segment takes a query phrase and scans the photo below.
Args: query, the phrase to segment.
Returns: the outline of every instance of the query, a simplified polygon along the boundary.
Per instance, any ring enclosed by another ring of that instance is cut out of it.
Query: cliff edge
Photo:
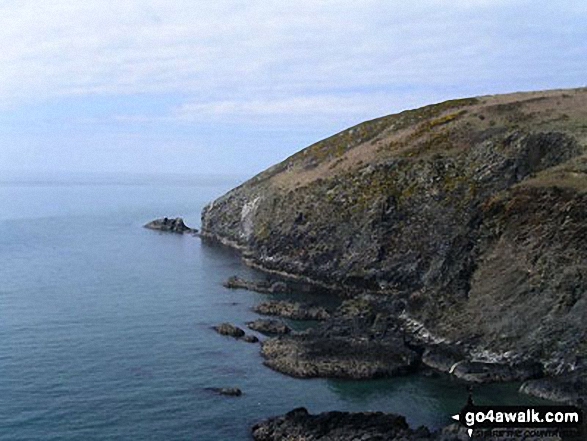
[[[587,88],[482,97],[449,101],[365,122],[312,145],[258,175],[206,206],[202,214],[202,236],[240,249],[248,262],[265,270],[308,280],[337,290],[350,298],[366,294],[390,303],[406,321],[424,329],[435,341],[464,343],[480,358],[495,360],[518,358],[540,360],[548,374],[557,375],[584,367],[587,344]]]

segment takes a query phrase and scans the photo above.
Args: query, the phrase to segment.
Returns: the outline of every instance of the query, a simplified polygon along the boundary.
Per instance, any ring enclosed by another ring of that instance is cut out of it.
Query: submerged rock
[[[247,323],[247,327],[253,330],[266,334],[288,334],[292,331],[287,325],[282,322],[278,320],[266,319],[258,319],[254,321]]]
[[[198,230],[186,226],[182,218],[166,218],[157,219],[150,222],[144,225],[145,228],[162,231],[178,233],[182,234],[185,233],[197,233]]]
[[[264,302],[254,307],[253,310],[259,314],[268,315],[279,316],[295,320],[326,320],[331,316],[326,309],[320,306],[310,305],[295,302],[279,301],[270,301],[268,302]]]
[[[225,387],[223,388],[208,388],[208,391],[209,390],[220,395],[231,396],[238,397],[242,395],[242,391],[238,388],[234,387]]]

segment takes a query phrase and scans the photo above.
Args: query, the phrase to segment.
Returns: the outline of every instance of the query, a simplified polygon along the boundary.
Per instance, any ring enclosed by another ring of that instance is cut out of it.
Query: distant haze
[[[587,82],[587,3],[576,1],[437,0],[403,1],[275,1],[231,0],[210,2],[139,0],[68,0],[42,1],[1,1],[0,7],[0,171],[31,174],[106,172],[252,175],[315,141],[364,120],[451,98],[507,92],[584,86]]]

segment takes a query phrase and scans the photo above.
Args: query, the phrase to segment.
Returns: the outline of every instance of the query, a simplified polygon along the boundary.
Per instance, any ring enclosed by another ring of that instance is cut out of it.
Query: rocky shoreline
[[[368,121],[314,144],[256,176],[208,205],[202,212],[202,237],[241,250],[244,262],[276,278],[307,283],[336,292],[345,301],[311,330],[273,337],[261,342],[266,366],[295,377],[375,378],[429,369],[445,373],[465,383],[524,382],[519,391],[554,401],[582,405],[587,398],[587,245],[587,125],[587,88],[453,100]],[[271,300],[257,307],[257,312],[295,318],[300,308]],[[268,282],[255,285],[233,279],[230,288],[254,289],[269,294],[288,289]],[[316,421],[300,414],[297,419]]]
[[[251,429],[251,435],[255,441],[402,441],[468,441],[472,439],[465,427],[459,424],[451,424],[439,430],[431,432],[427,427],[410,428],[403,416],[390,413],[374,412],[351,413],[347,412],[327,412],[315,415],[310,414],[305,408],[297,408],[284,415],[271,418],[256,424]],[[530,435],[515,439],[522,439],[526,441],[559,441],[562,439],[557,435],[552,436]],[[508,441],[514,439],[506,433],[487,436],[483,435],[482,439],[489,441]],[[582,439],[575,437],[568,440],[579,441]]]

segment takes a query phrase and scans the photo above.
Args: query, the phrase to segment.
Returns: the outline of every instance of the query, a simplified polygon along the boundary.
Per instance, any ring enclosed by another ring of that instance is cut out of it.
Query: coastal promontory
[[[575,378],[573,397],[587,396],[583,372],[587,372],[587,170],[587,88],[490,96],[453,100],[364,122],[308,147],[258,175],[209,204],[202,212],[202,237],[240,249],[246,262],[267,272],[333,290],[355,306],[333,316],[352,324],[352,340],[364,345],[387,344],[385,323],[391,323],[405,335],[405,341],[434,366],[474,380],[545,378],[567,386],[566,378]],[[271,366],[290,366],[277,349],[288,346],[305,355],[319,347],[311,337],[282,336],[264,346]],[[500,367],[486,376],[487,366]],[[528,385],[526,391],[546,390]],[[335,334],[347,338],[340,328]]]

